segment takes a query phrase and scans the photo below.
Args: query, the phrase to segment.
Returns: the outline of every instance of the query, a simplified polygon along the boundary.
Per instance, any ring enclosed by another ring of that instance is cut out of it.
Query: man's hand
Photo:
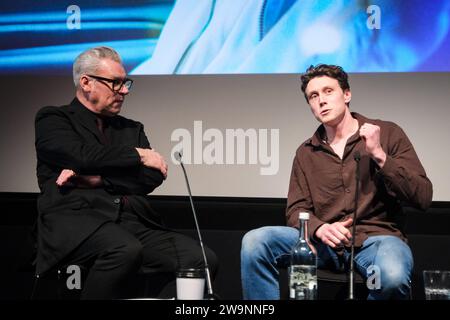
[[[365,143],[365,147],[366,151],[370,156],[378,165],[381,169],[383,167],[386,159],[386,154],[383,150],[381,146],[380,139],[380,127],[369,123],[365,123],[360,127],[359,134]]]
[[[90,188],[94,188],[99,187],[103,184],[102,181],[101,176],[85,175],[77,175],[73,170],[67,169],[63,169],[60,174],[55,183],[60,187],[67,187]]]
[[[352,225],[354,219],[350,218],[348,220],[337,222],[330,224],[326,223],[322,225],[316,230],[315,235],[320,240],[325,244],[331,246],[329,247],[335,248],[343,245],[350,246],[351,244],[351,237],[352,239],[351,233],[348,227]]]
[[[160,170],[164,177],[165,179],[167,176],[168,166],[165,161],[163,157],[157,152],[152,149],[136,148],[136,149],[139,154],[141,158],[141,162],[144,166]]]
[[[56,184],[60,187],[66,186],[73,187],[74,187],[74,183],[70,181],[72,177],[75,177],[76,175],[77,174],[73,171],[69,169],[63,169],[58,177],[56,181]]]

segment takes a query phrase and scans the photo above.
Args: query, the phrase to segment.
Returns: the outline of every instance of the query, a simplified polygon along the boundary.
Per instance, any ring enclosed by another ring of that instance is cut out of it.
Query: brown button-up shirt
[[[353,216],[355,206],[356,174],[356,162],[354,158],[355,151],[359,151],[361,157],[360,164],[360,186],[356,222],[355,246],[361,246],[368,236],[381,235],[394,235],[406,240],[396,220],[401,213],[401,201],[425,210],[431,204],[432,196],[432,185],[425,172],[410,141],[402,129],[394,123],[385,121],[368,119],[356,113],[352,113],[353,117],[357,119],[360,126],[365,123],[370,123],[379,126],[381,130],[380,137],[381,146],[388,156],[383,168],[379,168],[365,151],[365,143],[360,137],[358,131],[347,140],[342,160],[323,139],[325,131],[323,125],[319,126],[315,134],[297,149],[293,164],[290,181],[286,214],[289,226],[298,227],[298,220],[299,212],[304,211],[310,212],[309,231],[311,239],[322,224],[345,220]]]

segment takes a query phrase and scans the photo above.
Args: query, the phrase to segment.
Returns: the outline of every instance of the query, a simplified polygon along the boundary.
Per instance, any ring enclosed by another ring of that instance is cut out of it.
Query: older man
[[[127,75],[117,52],[107,47],[97,47],[81,53],[73,65],[73,75],[76,88],[76,97],[69,105],[58,107],[44,107],[37,114],[35,121],[38,183],[41,191],[38,201],[38,242],[37,273],[41,274],[59,265],[66,264],[77,264],[86,266],[89,271],[83,287],[82,299],[110,299],[124,297],[123,289],[127,280],[139,271],[148,272],[175,272],[176,268],[204,267],[200,248],[195,240],[165,228],[159,215],[152,209],[146,196],[162,183],[167,176],[167,165],[163,157],[151,148],[141,123],[119,116],[125,98],[130,91],[133,81]],[[207,249],[208,260],[214,272],[216,265],[216,258],[213,252]]]

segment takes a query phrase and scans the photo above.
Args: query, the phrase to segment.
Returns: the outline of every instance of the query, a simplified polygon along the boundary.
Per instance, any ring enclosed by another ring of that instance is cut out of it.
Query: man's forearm
[[[98,175],[77,175],[71,179],[75,186],[81,188],[95,188],[102,187],[103,185],[102,177]]]

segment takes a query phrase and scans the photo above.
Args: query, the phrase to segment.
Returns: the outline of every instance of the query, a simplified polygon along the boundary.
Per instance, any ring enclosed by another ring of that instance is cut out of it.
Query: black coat
[[[75,98],[70,105],[58,107],[44,107],[37,113],[35,121],[35,144],[37,156],[37,176],[41,193],[38,199],[38,233],[37,274],[43,273],[54,266],[71,251],[105,222],[117,220],[122,196],[126,195],[130,206],[154,228],[164,228],[160,216],[151,208],[146,196],[162,183],[164,179],[159,170],[147,168],[142,165],[135,147],[150,148],[149,142],[145,134],[141,123],[127,119],[121,116],[114,116],[108,120],[108,128],[104,131],[108,138],[108,144],[102,143],[101,134],[96,125],[96,115],[84,106]],[[101,175],[105,187],[90,189],[86,189],[65,187],[61,188],[56,185],[56,180],[63,169],[71,169],[79,175]]]

